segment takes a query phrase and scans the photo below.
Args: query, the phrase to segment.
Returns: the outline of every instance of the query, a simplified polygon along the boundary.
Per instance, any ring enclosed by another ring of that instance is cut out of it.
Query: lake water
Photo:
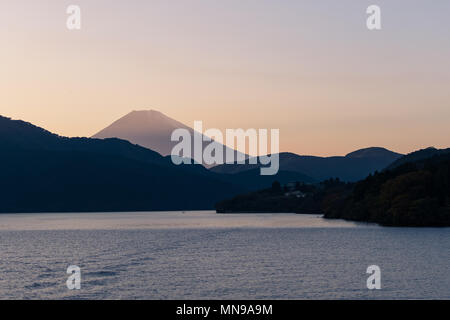
[[[218,215],[213,212],[160,212],[156,213],[109,213],[0,215],[0,299],[385,299],[450,299],[450,228],[436,229],[390,228],[340,221],[330,221],[314,215],[272,214]],[[368,290],[366,269],[370,265],[378,265],[381,269],[382,290]],[[81,269],[81,289],[70,291],[66,286],[68,265],[78,265]]]

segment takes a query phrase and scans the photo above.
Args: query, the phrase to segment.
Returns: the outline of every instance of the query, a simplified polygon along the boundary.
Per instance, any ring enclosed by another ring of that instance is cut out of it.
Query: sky
[[[431,146],[450,148],[450,1],[382,0],[220,0],[134,0],[120,1],[98,0],[0,0],[0,115],[25,120],[64,136],[91,136],[132,110],[155,109],[192,127],[195,120],[202,120],[205,128],[255,128],[280,129],[280,151],[319,155],[342,155],[362,147],[379,146],[404,153]],[[367,7],[373,3],[381,7],[382,30],[371,31],[366,28]],[[81,30],[67,30],[68,5],[78,5],[81,9]]]

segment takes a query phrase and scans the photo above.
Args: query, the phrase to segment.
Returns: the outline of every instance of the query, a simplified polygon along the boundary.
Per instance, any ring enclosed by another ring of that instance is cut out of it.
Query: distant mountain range
[[[279,153],[280,163],[280,169],[287,171],[298,172],[310,177],[316,181],[322,181],[331,178],[338,178],[342,180],[351,182],[361,180],[373,172],[382,170],[396,160],[402,157],[402,155],[383,148],[368,148],[355,151],[345,156],[322,157],[310,156],[302,156],[291,153]],[[261,165],[251,165],[223,164],[210,169],[214,172],[225,174],[232,174],[241,173],[247,170],[257,169]]]
[[[121,128],[120,137],[134,137],[133,143],[119,138],[72,138],[62,137],[26,122],[0,117],[0,147],[2,158],[0,170],[0,212],[47,212],[182,210],[212,209],[218,201],[243,193],[269,187],[276,181],[285,184],[291,182],[314,183],[330,177],[352,180],[363,178],[375,170],[381,170],[402,155],[380,148],[372,148],[356,151],[344,157],[304,157],[289,153],[280,153],[281,169],[276,176],[261,176],[257,165],[222,165],[209,170],[200,165],[173,165],[170,156],[164,156],[141,145],[156,144],[161,152],[171,149],[170,136],[172,130],[183,125],[155,111],[141,112],[133,112],[110,128]],[[95,136],[100,137],[116,134],[106,129]],[[153,123],[152,128],[146,128],[146,123]],[[137,125],[144,117],[148,119]],[[130,128],[137,129],[127,133]],[[154,133],[157,138],[150,139]]]
[[[312,179],[299,173],[280,171],[276,176],[260,176],[259,170],[251,171],[236,175],[224,175],[212,172],[199,165],[174,165],[169,157],[163,157],[159,153],[117,138],[102,139],[61,137],[29,123],[0,116],[0,147],[2,158],[2,165],[0,169],[0,212],[73,212],[96,211],[135,211],[212,209],[218,200],[244,192],[269,186],[276,180],[286,183],[290,181],[299,181],[312,182]]]
[[[403,155],[381,148],[367,148],[350,153],[344,157],[340,156],[328,157],[302,156],[291,153],[280,153],[280,170],[301,175],[304,182],[319,181],[337,177],[345,181],[356,181],[364,178],[369,174],[383,169]],[[178,142],[171,142],[171,135],[174,130],[179,128],[187,130],[193,134],[193,129],[155,110],[132,111],[92,137],[95,138],[119,138],[155,151],[165,156],[170,155],[172,149]],[[242,173],[246,171],[254,172],[262,165],[248,165],[224,164],[213,167],[211,171],[222,174],[231,174]],[[205,147],[208,142],[203,142]]]

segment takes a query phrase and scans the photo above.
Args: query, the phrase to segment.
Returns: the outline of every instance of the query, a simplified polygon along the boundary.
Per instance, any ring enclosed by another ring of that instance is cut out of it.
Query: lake
[[[39,214],[18,214],[0,215],[0,299],[450,299],[450,228],[386,228],[373,225],[323,219],[317,215],[271,214],[252,214],[220,215],[207,211],[193,212]],[[381,270],[382,290],[367,290],[366,282],[370,275],[365,272],[370,265],[378,265]],[[66,281],[69,276],[66,271],[71,264],[81,267],[81,290],[67,290]]]

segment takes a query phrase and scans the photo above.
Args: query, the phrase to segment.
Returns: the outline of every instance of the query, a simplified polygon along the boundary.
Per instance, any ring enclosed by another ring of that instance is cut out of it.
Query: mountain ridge
[[[309,177],[296,173],[281,171],[277,176],[260,176],[257,171],[234,176],[223,175],[212,172],[200,165],[174,165],[169,157],[164,157],[154,151],[118,138],[103,139],[62,137],[30,123],[0,116],[0,149],[3,153],[0,171],[0,213],[31,212],[74,212],[117,211],[194,210],[213,209],[216,202],[229,196],[269,186],[276,180],[287,182],[292,180],[311,181]]]
[[[436,156],[450,153],[450,148],[444,149],[438,149],[434,147],[429,147],[427,148],[418,150],[410,153],[398,159],[387,167],[386,170],[392,170],[400,166],[409,162],[414,162],[423,160]]]
[[[343,190],[331,192],[324,197],[323,204],[324,218],[341,219],[376,223],[386,226],[431,227],[450,227],[450,149],[432,149],[428,148],[414,152],[401,158],[387,169],[370,176]]]
[[[300,172],[318,181],[322,181],[332,178],[339,178],[344,181],[357,181],[364,178],[371,173],[382,170],[396,160],[404,155],[379,147],[373,147],[356,150],[344,156],[338,156],[322,157],[306,155],[300,155],[289,152],[283,152],[279,154],[280,162],[280,169],[289,171]],[[234,174],[260,167],[260,165],[249,165],[225,164],[210,168],[213,172],[229,174]]]
[[[0,149],[3,153],[0,171],[0,212],[5,213],[28,212],[68,212],[190,210],[208,209],[213,208],[214,202],[220,200],[226,194],[234,194],[245,189],[232,182],[225,181],[201,166],[191,165],[177,166],[156,152],[120,139],[108,139],[72,138],[62,137],[29,123],[0,116]]]

